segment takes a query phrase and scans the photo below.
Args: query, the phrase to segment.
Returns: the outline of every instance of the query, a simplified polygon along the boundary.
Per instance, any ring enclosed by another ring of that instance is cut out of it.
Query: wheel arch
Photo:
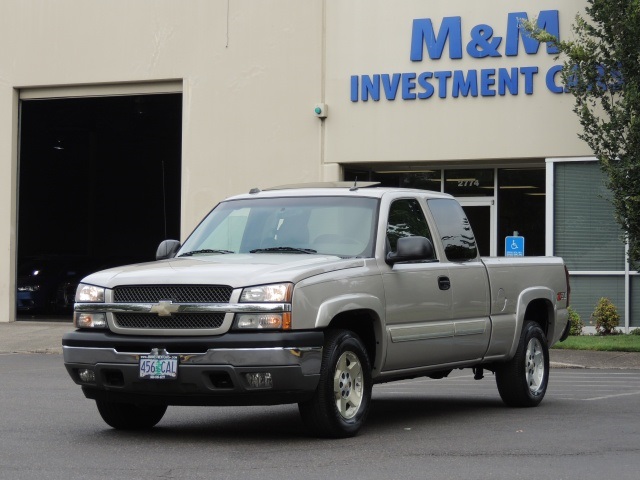
[[[373,372],[379,371],[379,362],[382,357],[380,351],[381,339],[382,335],[380,325],[380,320],[374,311],[365,309],[359,309],[357,310],[345,311],[338,314],[334,317],[328,326],[331,329],[344,329],[354,332],[362,340],[370,362]]]
[[[516,328],[513,341],[508,358],[512,358],[515,355],[520,337],[525,321],[533,321],[539,324],[544,333],[547,338],[553,338],[554,330],[553,318],[555,313],[554,292],[550,289],[542,287],[527,288],[519,295],[516,314]]]
[[[539,298],[534,300],[533,300],[528,304],[524,314],[524,321],[532,321],[538,323],[545,334],[548,339],[551,324],[551,320],[553,317],[553,310],[554,308],[551,302],[545,298]]]

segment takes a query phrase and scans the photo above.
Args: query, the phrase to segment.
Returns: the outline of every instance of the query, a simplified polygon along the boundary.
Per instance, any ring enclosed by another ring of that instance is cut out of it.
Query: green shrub
[[[620,315],[619,315],[615,306],[608,298],[603,297],[598,302],[592,316],[595,321],[596,333],[603,335],[617,334],[616,328],[619,324]]]
[[[630,331],[630,335],[640,335],[640,328],[636,328]]]
[[[580,316],[572,307],[568,307],[569,318],[570,326],[570,332],[569,334],[574,336],[581,335],[584,324],[581,320]]]

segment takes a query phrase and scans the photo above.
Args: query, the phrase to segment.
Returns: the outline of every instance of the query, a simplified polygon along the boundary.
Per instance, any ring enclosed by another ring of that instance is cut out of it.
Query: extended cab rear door
[[[480,258],[471,226],[460,204],[453,198],[427,199],[428,209],[435,223],[435,227],[440,238],[440,243],[442,262],[446,264],[449,272],[450,286],[452,297],[452,319],[454,326],[454,340],[453,345],[459,353],[463,360],[482,358],[488,347],[491,335],[490,308],[490,290],[487,270]]]
[[[396,198],[388,203],[388,217],[386,221],[386,245],[383,257],[389,252],[394,252],[397,239],[404,236],[424,236],[435,245],[435,257],[419,261],[380,265],[385,290],[387,349],[383,370],[388,371],[454,363],[482,358],[488,346],[491,332],[489,317],[489,289],[487,272],[478,255],[472,231],[462,209],[453,198],[438,198],[432,212],[425,197],[417,194],[413,197]]]

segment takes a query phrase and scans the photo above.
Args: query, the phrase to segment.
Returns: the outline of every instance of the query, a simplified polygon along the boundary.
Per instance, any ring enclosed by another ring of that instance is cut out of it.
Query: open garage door
[[[180,238],[182,93],[168,93],[89,97],[21,100],[19,164],[17,318],[59,315],[69,318],[78,280],[88,273],[111,266],[153,260],[158,243],[165,238]]]

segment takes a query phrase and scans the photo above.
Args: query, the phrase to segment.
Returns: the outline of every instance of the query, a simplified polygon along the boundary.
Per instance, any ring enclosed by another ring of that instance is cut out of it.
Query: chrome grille
[[[164,300],[170,300],[176,303],[228,303],[230,299],[233,289],[229,286],[219,285],[140,285],[136,286],[122,286],[114,288],[114,301],[120,303],[154,303]]]
[[[117,326],[121,328],[154,329],[211,329],[218,328],[223,324],[225,313],[176,313],[169,316],[159,316],[155,314],[143,313],[115,313],[114,318]]]

